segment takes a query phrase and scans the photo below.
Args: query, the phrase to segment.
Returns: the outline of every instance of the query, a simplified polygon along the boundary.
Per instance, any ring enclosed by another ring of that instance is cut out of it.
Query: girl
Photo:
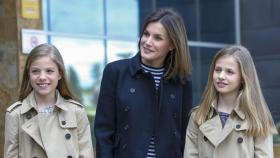
[[[185,141],[185,134],[187,123],[187,114],[191,108],[192,100],[190,75],[191,73],[191,66],[190,55],[188,50],[187,39],[183,20],[173,9],[160,9],[153,13],[146,19],[139,42],[139,47],[140,51],[137,55],[130,59],[126,59],[110,63],[106,66],[103,75],[97,108],[95,121],[96,151],[98,158],[182,158]]]
[[[210,68],[208,82],[199,107],[192,112],[186,134],[186,142],[184,154],[184,158],[200,158],[209,157],[220,158],[224,157],[231,158],[273,158],[273,143],[272,134],[277,132],[270,112],[267,106],[261,90],[256,71],[252,58],[248,50],[242,46],[234,45],[222,49],[216,54]]]
[[[75,158],[79,157],[88,158],[93,158],[93,150],[89,122],[83,105],[73,100],[73,96],[68,87],[66,78],[65,69],[62,57],[56,47],[50,44],[43,44],[34,48],[29,55],[26,62],[23,74],[23,78],[20,92],[19,101],[10,106],[6,111],[5,126],[5,134],[4,157],[7,158],[36,158]]]

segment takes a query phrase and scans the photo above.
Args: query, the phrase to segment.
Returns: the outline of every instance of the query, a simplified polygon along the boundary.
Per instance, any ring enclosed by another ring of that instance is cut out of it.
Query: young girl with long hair
[[[33,49],[28,56],[23,73],[23,78],[20,91],[19,101],[10,106],[6,111],[5,124],[5,135],[4,158],[36,158],[78,158],[76,157],[90,158],[94,157],[93,152],[92,141],[89,123],[84,106],[75,101],[67,83],[65,67],[59,51],[54,45],[48,44],[41,44]]]
[[[221,49],[216,55],[211,65],[207,84],[199,106],[194,109],[191,115],[186,134],[186,141],[184,154],[184,158],[195,158],[210,157],[219,158],[223,157],[232,158],[259,158],[263,157],[268,158],[273,158],[273,142],[272,135],[277,132],[270,112],[263,96],[254,63],[249,52],[245,47],[237,45],[233,45]]]

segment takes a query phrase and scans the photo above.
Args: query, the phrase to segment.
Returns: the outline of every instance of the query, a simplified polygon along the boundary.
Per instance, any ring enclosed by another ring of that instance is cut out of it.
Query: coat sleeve
[[[194,113],[196,112],[192,112],[187,129],[186,134],[186,142],[184,152],[184,158],[197,158],[199,157],[198,150],[198,133],[199,129],[197,124],[195,123],[194,118]]]
[[[254,140],[254,158],[272,158],[274,157],[273,152],[273,137],[274,136],[270,135],[266,137],[255,137]]]
[[[6,112],[5,119],[5,135],[4,152],[4,158],[18,158],[19,150],[19,135],[18,131],[19,127],[19,123],[17,118],[16,115],[12,115],[12,113],[8,112]]]
[[[86,111],[85,112],[84,108],[80,110],[79,109],[78,120],[78,136],[79,154],[79,158],[94,158],[92,142],[91,132],[89,122]]]
[[[183,100],[182,118],[182,123],[181,140],[181,149],[182,153],[184,152],[185,144],[185,140],[186,130],[188,123],[190,112],[192,108],[192,85],[191,80],[184,85],[183,96]]]
[[[115,121],[116,123],[115,115],[115,111],[116,107],[115,102],[116,76],[114,71],[112,71],[112,68],[109,63],[105,68],[103,74],[99,96],[97,107],[94,127],[94,131],[96,139],[96,158],[113,158],[114,143],[115,129]]]

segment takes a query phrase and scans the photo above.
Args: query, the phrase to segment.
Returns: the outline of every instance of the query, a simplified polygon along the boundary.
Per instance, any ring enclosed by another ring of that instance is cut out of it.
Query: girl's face
[[[144,31],[142,36],[140,40],[140,49],[142,62],[146,65],[153,67],[159,67],[163,66],[164,61],[169,51],[173,49],[173,46],[164,27],[163,26],[160,22],[153,22],[149,24],[148,24],[145,30]]]
[[[214,71],[213,74],[213,79],[214,85],[216,89],[220,94],[233,95],[237,95],[239,91],[241,85],[242,79],[240,69],[238,64],[234,58],[235,57],[229,56],[223,56],[216,60]]]
[[[51,97],[55,96],[55,91],[58,84],[58,82],[61,78],[58,67],[56,64],[50,57],[46,56],[44,57],[40,57],[31,63],[29,74],[31,85],[33,87],[35,94],[39,97]]]

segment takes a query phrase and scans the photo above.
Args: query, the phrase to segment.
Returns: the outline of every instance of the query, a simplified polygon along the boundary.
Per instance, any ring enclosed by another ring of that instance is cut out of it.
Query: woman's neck
[[[49,95],[45,96],[39,95],[35,93],[34,96],[37,106],[51,106],[55,105],[56,101],[56,96],[54,92],[54,95]]]
[[[217,108],[219,112],[223,112],[228,113],[230,114],[233,110],[237,104],[237,96],[239,95],[235,94],[237,95],[225,95],[219,94],[219,96],[217,104]]]

